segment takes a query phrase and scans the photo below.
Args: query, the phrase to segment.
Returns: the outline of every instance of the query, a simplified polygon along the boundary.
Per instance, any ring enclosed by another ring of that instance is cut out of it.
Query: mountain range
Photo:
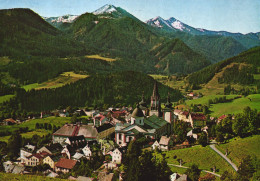
[[[79,16],[75,15],[67,15],[59,17],[42,18],[36,13],[29,9],[16,9],[0,10],[0,37],[1,43],[0,56],[12,56],[18,62],[19,57],[25,57],[30,64],[36,59],[42,60],[40,56],[56,58],[64,57],[68,60],[72,59],[78,62],[76,66],[66,65],[65,61],[63,66],[72,71],[77,67],[77,70],[83,71],[78,65],[81,64],[78,57],[93,54],[98,54],[107,57],[115,58],[117,61],[109,64],[111,70],[134,70],[146,73],[181,74],[188,74],[199,70],[213,63],[236,55],[259,43],[259,34],[237,34],[237,37],[243,37],[235,39],[236,34],[229,33],[217,34],[197,34],[203,31],[184,24],[172,17],[168,20],[164,20],[159,17],[149,20],[145,23],[140,20],[122,8],[111,5],[106,5],[91,13],[86,13]],[[100,65],[91,63],[94,70],[98,70]],[[27,58],[31,56],[35,56],[32,61]]]
[[[163,18],[159,16],[154,18],[153,18],[146,21],[146,23],[152,26],[157,28],[175,32],[177,31],[184,32],[194,35],[201,35],[220,36],[231,37],[238,41],[239,42],[244,46],[247,48],[249,48],[260,45],[260,32],[256,33],[250,33],[246,34],[238,33],[233,33],[225,31],[213,31],[200,28],[195,28],[188,25],[172,17],[167,20],[163,19]]]

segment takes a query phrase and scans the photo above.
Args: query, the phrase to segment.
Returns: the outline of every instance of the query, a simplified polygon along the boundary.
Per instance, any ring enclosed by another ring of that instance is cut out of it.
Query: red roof
[[[71,169],[75,166],[77,161],[75,160],[68,159],[62,158],[56,163],[56,165],[54,166],[62,168]]]
[[[192,113],[191,116],[193,120],[205,120],[206,118],[204,114],[196,113]]]
[[[227,115],[223,115],[218,118],[219,121],[224,119],[228,116]]]

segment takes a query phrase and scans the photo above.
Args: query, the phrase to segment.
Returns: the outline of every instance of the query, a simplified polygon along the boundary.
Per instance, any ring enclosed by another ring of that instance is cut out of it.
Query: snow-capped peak
[[[108,4],[106,5],[105,5],[93,12],[94,15],[97,15],[107,13],[111,14],[113,12],[117,11],[115,6]]]
[[[61,23],[71,23],[79,16],[77,15],[68,15],[70,14],[62,16],[56,17],[43,17],[46,21],[54,23],[54,22]]]

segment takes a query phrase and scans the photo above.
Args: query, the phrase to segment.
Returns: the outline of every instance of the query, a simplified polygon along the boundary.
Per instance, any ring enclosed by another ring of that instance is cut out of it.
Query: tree
[[[11,157],[9,158],[13,160],[14,159],[19,155],[20,149],[22,145],[22,139],[21,135],[17,132],[16,132],[11,135],[11,136],[8,140],[8,146],[7,144],[8,150],[8,156]]]
[[[225,172],[221,175],[220,180],[225,181],[235,181],[234,175],[228,172],[229,171],[223,171]]]
[[[138,180],[156,180],[157,175],[156,172],[155,159],[153,157],[152,153],[149,151],[145,150],[145,153],[144,151],[139,159],[140,163],[140,176]]]
[[[207,142],[208,137],[207,139],[207,134],[203,131],[200,136],[198,140],[199,144],[203,146],[204,148],[206,146],[208,141]]]
[[[224,140],[224,137],[222,133],[217,133],[216,140],[216,141],[220,143],[224,142],[225,138]]]
[[[185,173],[186,173],[189,179],[193,181],[197,181],[199,179],[201,171],[198,167],[198,166],[194,164],[189,168],[187,169]]]
[[[256,171],[254,167],[252,158],[250,156],[246,156],[248,157],[243,158],[241,164],[239,165],[237,173],[238,173],[237,180],[245,181],[249,181],[250,179],[253,175],[255,171]]]

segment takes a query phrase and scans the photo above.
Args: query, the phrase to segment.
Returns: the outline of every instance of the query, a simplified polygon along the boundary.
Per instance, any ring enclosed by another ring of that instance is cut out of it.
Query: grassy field
[[[84,57],[88,58],[97,59],[107,61],[109,62],[116,61],[116,59],[105,57],[103,57],[99,55],[88,55]]]
[[[164,75],[149,74],[149,76],[153,77],[156,80],[165,85],[175,89],[178,89],[184,93],[185,91],[185,82],[183,80],[177,81],[175,76],[171,76],[170,80],[169,78],[168,80],[168,76]]]
[[[58,126],[62,126],[66,123],[69,123],[71,118],[69,117],[61,118],[63,117],[47,117],[49,118],[37,119],[32,119],[22,123],[18,125],[8,125],[0,126],[0,130],[3,131],[8,131],[13,132],[17,130],[19,130],[19,128],[28,127],[30,131],[26,133],[23,133],[22,136],[28,138],[32,137],[35,133],[36,134],[40,136],[46,135],[51,132],[50,130],[38,129],[40,130],[35,130],[35,127],[36,123],[42,124],[46,123]],[[7,141],[9,137],[10,136],[2,136],[4,137],[0,137],[0,141]]]
[[[213,99],[218,98],[226,96],[227,99],[232,99],[237,96],[239,95],[209,95],[211,96],[207,95],[209,96],[204,96],[198,99],[188,100],[184,102],[188,105],[195,104],[207,105],[209,100],[212,99],[210,100],[215,100]]]
[[[51,134],[53,132],[49,130],[39,129],[37,130],[31,131],[26,133],[22,133],[21,136],[25,138],[32,138],[32,136],[36,134],[37,135],[41,137],[47,135],[47,134]],[[0,141],[8,142],[8,138],[9,140],[10,136],[2,136],[1,138],[0,136]]]
[[[18,174],[4,173],[0,172],[0,180],[7,181],[13,181],[17,180],[22,181],[29,181],[27,180],[34,181],[42,181],[40,180],[49,181],[65,181],[65,179],[52,178],[48,177],[32,175],[22,175]]]
[[[233,171],[232,167],[220,156],[216,153],[208,146],[206,147],[196,146],[194,147],[177,150],[173,150],[166,152],[166,159],[168,163],[176,164],[180,164],[179,163],[176,159],[181,159],[183,160],[183,164],[181,165],[189,167],[193,164],[197,164],[199,167],[201,169],[210,171],[213,166],[216,166],[217,172],[218,173],[222,174],[226,170],[230,172]],[[175,156],[178,158],[174,159],[174,157]]]
[[[88,77],[88,75],[84,75],[73,73],[75,72],[64,72],[57,77],[49,80],[40,84],[36,83],[23,86],[23,88],[27,91],[33,89],[39,89],[50,88],[54,88],[61,87],[67,84],[72,83],[80,79]]]
[[[256,110],[260,111],[260,94],[252,94],[254,95],[249,95],[249,96],[236,99],[231,102],[226,103],[212,104],[210,108],[211,114],[211,116],[217,117],[222,115],[225,114],[235,114],[243,112],[243,109],[248,106],[252,108],[253,109],[258,109]]]
[[[0,96],[0,103],[2,103],[6,101],[8,101],[13,97],[15,96],[13,95],[3,95],[5,96]]]
[[[259,80],[260,78],[260,74],[254,74],[254,79]]]
[[[229,153],[228,156],[236,165],[239,165],[240,161],[245,157],[248,155],[254,156],[252,155],[255,155],[259,160],[260,158],[260,135],[253,135],[255,136],[244,138],[235,138],[229,141],[229,143],[219,145],[219,146],[216,147],[225,154],[226,150],[227,148]]]

